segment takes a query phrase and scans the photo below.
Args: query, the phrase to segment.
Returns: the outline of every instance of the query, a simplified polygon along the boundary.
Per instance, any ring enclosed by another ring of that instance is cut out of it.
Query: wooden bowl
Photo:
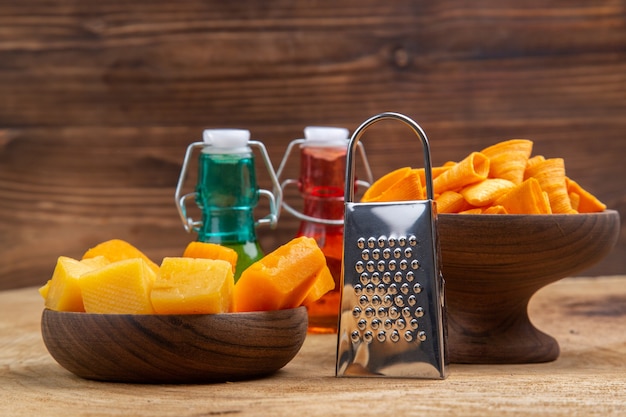
[[[451,363],[526,363],[551,361],[559,356],[559,345],[554,338],[536,329],[530,321],[527,312],[528,302],[536,291],[548,284],[581,271],[596,263],[611,251],[617,240],[620,229],[619,213],[611,209],[600,213],[565,215],[474,215],[442,214],[437,218],[442,260],[442,272],[445,280],[449,354]]]
[[[229,381],[257,378],[273,373],[288,363],[298,352],[306,337],[308,321],[306,307],[294,309],[264,312],[234,313],[207,315],[151,315],[97,314],[58,312],[47,309],[43,311],[41,324],[44,343],[52,356],[59,364],[71,372],[83,378],[103,381],[141,383],[193,383]]]

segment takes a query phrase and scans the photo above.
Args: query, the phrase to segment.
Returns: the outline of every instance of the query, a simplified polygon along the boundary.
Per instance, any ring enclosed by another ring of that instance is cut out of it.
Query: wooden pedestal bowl
[[[288,363],[298,352],[306,337],[308,321],[305,306],[296,309],[262,312],[216,314],[212,315],[130,315],[73,313],[44,310],[41,323],[43,339],[49,352],[59,364],[74,374],[87,379],[115,382],[146,383],[196,383],[243,380],[257,378],[273,373]]]
[[[550,283],[584,270],[607,255],[616,243],[620,228],[619,214],[612,209],[600,213],[564,215],[476,215],[442,214],[437,218],[442,259],[442,272],[445,280],[449,355],[451,363],[535,363],[555,360],[559,354],[559,346],[556,340],[533,326],[527,312],[528,302],[536,291]]]

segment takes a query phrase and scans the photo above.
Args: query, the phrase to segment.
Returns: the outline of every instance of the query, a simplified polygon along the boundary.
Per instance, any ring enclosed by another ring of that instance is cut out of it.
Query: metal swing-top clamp
[[[342,294],[337,349],[336,376],[370,376],[443,379],[447,370],[446,335],[444,316],[444,282],[441,274],[429,145],[426,135],[418,124],[406,116],[396,113],[383,113],[366,120],[353,134],[348,148],[345,187],[345,214],[342,274]],[[423,200],[376,203],[354,203],[354,152],[364,131],[373,124],[384,119],[398,120],[409,126],[422,142],[423,148],[427,199]]]
[[[303,147],[307,146],[316,147],[343,147],[345,150],[349,144],[348,129],[336,127],[312,126],[304,128],[305,138],[292,140],[287,148],[276,174],[280,182],[284,170],[291,155],[296,147]],[[284,197],[288,186],[299,186],[299,180],[295,179],[285,179],[279,184],[282,192],[282,207],[293,216],[301,220],[319,224],[334,226],[340,226],[344,224],[343,219],[329,219],[310,216],[303,213],[286,202]],[[366,189],[370,186],[373,181],[373,176],[363,144],[359,143],[357,145],[365,173],[366,180],[356,180],[356,184]]]

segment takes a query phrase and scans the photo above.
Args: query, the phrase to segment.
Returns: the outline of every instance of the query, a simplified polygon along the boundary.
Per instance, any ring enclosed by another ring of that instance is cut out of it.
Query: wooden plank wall
[[[368,117],[386,110],[402,112],[416,119],[430,136],[434,164],[459,159],[499,140],[522,137],[535,140],[535,154],[565,158],[567,173],[625,218],[626,133],[626,2],[622,0],[483,0],[479,1],[441,0],[238,1],[192,0],[181,2],[163,1],[27,0],[0,3],[0,289],[41,284],[50,276],[58,255],[79,257],[89,246],[113,237],[126,239],[154,258],[180,254],[184,245],[195,237],[184,232],[172,198],[186,147],[207,127],[238,127],[250,129],[254,138],[265,142],[276,168],[290,140],[301,137],[306,125],[343,126],[353,130]],[[419,150],[403,126],[387,123],[376,126],[364,140],[376,176],[399,166],[420,164]],[[622,227],[620,241],[611,255],[584,275],[626,273],[626,229]],[[259,229],[260,240],[268,251],[292,237],[298,222],[285,213],[276,230]],[[298,162],[295,158],[285,177],[294,178]],[[259,169],[262,187],[270,185]]]

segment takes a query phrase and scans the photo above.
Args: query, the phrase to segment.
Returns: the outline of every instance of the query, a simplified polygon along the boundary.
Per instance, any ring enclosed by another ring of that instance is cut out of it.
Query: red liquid
[[[328,147],[303,147],[301,153],[301,165],[300,188],[304,201],[303,214],[317,218],[337,220],[343,219],[344,211],[344,191],[346,152],[346,148]],[[303,221],[300,226],[297,236],[308,236],[314,238],[326,257],[327,264],[335,281],[335,288],[324,296],[317,302],[307,306],[309,317],[309,332],[316,333],[336,333],[337,329],[340,297],[341,264],[343,249],[343,226],[329,225],[311,222]]]

